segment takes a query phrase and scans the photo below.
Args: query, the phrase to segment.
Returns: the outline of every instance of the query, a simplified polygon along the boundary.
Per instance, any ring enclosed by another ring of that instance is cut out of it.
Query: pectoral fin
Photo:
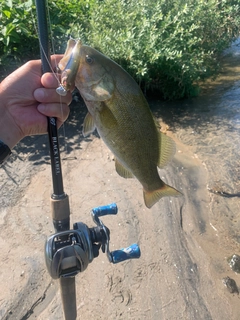
[[[182,195],[182,193],[166,184],[164,184],[162,188],[152,191],[151,192],[143,190],[144,201],[146,206],[146,207],[150,208],[159,201],[162,197],[169,196],[177,197]]]
[[[85,137],[92,133],[94,131],[96,127],[95,126],[94,120],[91,114],[88,112],[84,120],[83,127],[83,136]]]
[[[115,159],[115,165],[116,171],[121,177],[126,178],[134,178],[134,176],[131,172],[130,170],[129,170],[120,163],[116,157]]]
[[[159,149],[160,153],[159,157],[158,166],[160,168],[162,168],[168,164],[168,163],[173,157],[175,153],[176,149],[175,142],[169,137],[161,132],[159,132]]]

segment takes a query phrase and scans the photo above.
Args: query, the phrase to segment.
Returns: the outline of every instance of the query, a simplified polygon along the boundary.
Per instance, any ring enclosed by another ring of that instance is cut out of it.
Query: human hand
[[[28,62],[5,78],[0,85],[0,139],[11,148],[24,137],[30,135],[43,134],[47,132],[48,123],[46,116],[57,118],[57,122],[58,128],[66,120],[69,114],[69,109],[68,104],[70,104],[72,97],[70,92],[64,97],[59,96],[55,91],[58,86],[58,82],[54,74],[48,73],[42,75],[41,70],[41,60],[33,60]],[[51,57],[52,61],[52,65],[59,62],[63,55],[56,55]]]

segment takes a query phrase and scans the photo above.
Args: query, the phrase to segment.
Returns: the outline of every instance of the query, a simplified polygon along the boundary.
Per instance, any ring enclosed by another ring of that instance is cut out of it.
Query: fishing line
[[[46,10],[49,28],[50,37],[51,47],[53,55],[55,55],[55,48],[53,38],[53,32],[51,18],[48,2],[47,0],[46,3]],[[61,127],[62,132],[63,136],[63,150],[66,154],[67,152],[67,146],[66,131],[65,124],[64,121]],[[50,62],[48,62],[53,73],[58,82],[59,87],[61,87],[63,88],[56,73],[54,73],[53,69]],[[63,117],[62,99],[62,97],[60,94],[59,97],[61,108],[61,113]],[[68,188],[72,195],[72,188],[70,183],[68,181]],[[54,58],[55,66],[55,70],[58,70],[58,65],[56,61],[56,58]],[[71,197],[69,198],[70,206],[73,206]],[[67,171],[70,171],[68,160],[67,162]],[[44,54],[46,57],[46,53],[44,50]],[[42,48],[42,43],[41,46]],[[66,185],[66,180],[65,183]]]
[[[64,136],[63,143],[63,150],[66,154],[66,155],[65,159],[63,156],[62,160],[66,159],[65,160],[66,165],[64,166],[67,170],[66,169],[67,173],[71,171],[70,165],[68,161],[67,150],[68,152],[68,146],[66,136],[66,127],[64,122],[61,127],[61,129],[63,132],[63,138]],[[53,38],[53,32],[52,28],[51,17],[49,9],[48,1],[46,1],[47,7],[46,6],[49,23],[50,38],[53,54],[55,54],[55,48]],[[68,190],[69,194],[73,194],[74,192],[73,193],[74,188],[71,183],[71,179],[65,179],[65,184]],[[70,208],[71,206],[71,209],[74,205],[72,198],[73,197],[69,197]],[[59,87],[62,87],[64,91],[66,91],[65,90],[60,82],[61,81],[58,81],[59,85]],[[58,67],[58,66],[55,58],[55,67],[57,71]],[[62,98],[62,97],[60,94],[60,102]],[[62,110],[62,103],[61,105],[61,112]]]
[[[48,1],[45,1],[46,5],[46,12],[49,28],[49,33],[52,53],[55,54],[55,48],[53,38],[53,31]],[[56,79],[57,79],[58,86],[62,87],[59,78],[59,74],[55,73],[51,64],[51,62],[48,58],[48,54],[45,50],[41,41],[41,39],[39,39],[40,46],[43,54],[51,71]],[[62,145],[62,151],[64,151],[67,155],[68,143],[67,145],[66,132],[66,127],[64,121],[60,129],[63,142]],[[39,35],[39,32],[36,20],[35,13],[33,13],[33,8],[31,8],[31,15],[33,23],[34,28],[37,35]],[[69,179],[68,178],[65,182],[66,185],[66,181],[68,185],[67,187],[70,193],[72,194],[72,187]],[[61,111],[62,117],[63,115],[63,109],[62,98],[60,94],[59,96],[59,100]],[[70,172],[69,164],[67,160],[67,164],[64,166],[67,172]],[[57,64],[56,58],[54,58],[53,63],[54,65],[55,63],[55,69],[57,70],[58,65]],[[71,206],[72,204],[72,200],[70,196],[69,201]],[[62,160],[61,163],[63,164]]]
[[[48,22],[49,27],[50,35],[51,46],[53,54],[55,55],[55,51],[53,39],[53,34],[52,25],[51,21],[49,8],[48,1],[46,1],[46,6],[47,16],[49,23]],[[56,60],[57,59],[53,59],[55,60],[55,68],[57,71],[58,66]]]
[[[50,38],[51,44],[52,54],[55,55],[55,51],[53,38],[53,34],[52,25],[51,21],[49,8],[48,1],[46,1],[46,4],[47,18],[49,22]],[[51,61],[49,61],[47,54],[44,49],[42,44],[40,40],[40,45],[43,53],[48,63],[50,69],[57,81],[59,87],[62,87],[61,83],[58,77],[58,75],[54,70],[51,64]],[[66,135],[65,124],[63,123],[61,127],[62,127],[63,131],[64,143],[64,151],[67,151],[66,139]],[[39,34],[36,21],[31,7],[31,13],[34,29],[35,27],[36,34]],[[62,96],[60,95],[59,95],[59,100],[61,108],[61,114],[63,118]],[[58,65],[56,59],[56,57],[54,57],[55,69],[56,70],[58,69]]]
[[[49,25],[50,37],[52,52],[54,56],[55,54],[55,48],[53,38],[53,34],[51,18],[49,8],[48,1],[46,1],[47,19],[48,17]],[[64,141],[64,151],[67,152],[66,136],[65,123],[62,124],[62,125]],[[63,96],[59,95],[61,107],[61,112],[63,117],[62,99],[62,97]],[[55,73],[54,73],[58,81],[58,83],[59,87],[63,88],[60,81],[59,80]],[[58,68],[58,65],[56,61],[56,58],[54,58],[55,64],[55,70],[59,69]]]
[[[42,44],[40,40],[39,44],[40,43],[41,50],[43,51],[44,56],[46,59],[48,63],[49,67],[54,75],[58,82],[58,85],[61,86],[60,80],[59,79],[53,68],[52,69],[51,61],[49,61],[47,54],[44,49]],[[39,34],[36,22],[34,16],[33,12],[31,7],[31,14],[33,22],[33,25],[35,29],[36,34]],[[55,54],[54,51],[52,36],[52,28],[51,31],[51,38],[50,36],[52,48],[53,54]],[[49,15],[49,10],[47,11],[49,22],[51,23]],[[55,68],[57,69],[58,65],[57,67],[56,57],[55,60]],[[47,3],[47,7],[48,9],[48,5]]]

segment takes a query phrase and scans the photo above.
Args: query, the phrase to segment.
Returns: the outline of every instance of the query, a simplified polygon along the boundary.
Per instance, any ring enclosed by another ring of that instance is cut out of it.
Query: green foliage
[[[37,32],[36,9],[34,0],[29,0],[25,1],[21,0],[0,0],[0,64],[6,61],[6,57],[11,58],[25,60],[39,56],[39,48]],[[55,52],[64,52],[65,46],[66,48],[67,37],[70,33],[74,37],[78,37],[88,30],[89,10],[94,0],[51,0],[48,5],[47,10],[50,14],[50,20],[53,43]],[[85,25],[82,21],[86,21]]]
[[[0,0],[0,58],[0,64],[7,56],[11,56],[15,58],[20,58],[20,57],[24,60],[31,56],[32,52],[36,52],[38,41],[37,35],[32,32],[33,28],[33,20],[31,16],[32,4],[31,0],[23,2],[14,0]]]
[[[239,35],[240,25],[240,5],[239,0],[111,0],[49,0],[49,10],[51,22],[52,36],[56,52],[64,52],[68,35],[78,38],[98,49],[123,66],[136,80],[144,89],[158,91],[165,99],[174,99],[198,94],[197,83],[207,77],[213,76],[219,69],[218,56]],[[38,53],[38,43],[34,18],[36,15],[33,0],[0,0],[0,57],[11,56],[24,58],[33,57]]]
[[[74,38],[80,38],[84,40],[84,36],[88,31],[91,9],[96,0],[48,0],[48,9],[50,14],[50,18],[53,43],[55,52],[63,53],[66,48],[67,37],[70,36]]]
[[[227,0],[223,1],[211,0],[177,0],[130,0],[98,0],[91,16],[91,31],[89,35],[89,42],[114,60],[121,64],[134,76],[136,80],[146,88],[157,90],[167,99],[172,99],[195,95],[198,91],[196,85],[198,81],[215,74],[218,69],[218,54],[228,47],[232,40],[239,35],[240,5],[238,0]]]

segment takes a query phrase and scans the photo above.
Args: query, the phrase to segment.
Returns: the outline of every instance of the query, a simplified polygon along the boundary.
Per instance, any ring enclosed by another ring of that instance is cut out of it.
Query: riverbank
[[[141,246],[142,258],[117,265],[109,264],[106,256],[102,254],[89,265],[88,269],[77,277],[78,315],[87,319],[219,319],[219,314],[224,318],[238,319],[239,309],[239,295],[229,293],[222,282],[222,277],[229,276],[239,282],[237,277],[230,269],[226,261],[227,252],[233,253],[233,245],[229,251],[230,238],[225,241],[225,248],[222,247],[221,238],[212,227],[211,210],[214,196],[217,202],[219,197],[210,195],[207,189],[209,175],[207,168],[197,154],[194,145],[186,145],[179,141],[176,132],[171,132],[172,126],[167,133],[177,141],[177,154],[170,166],[160,172],[161,177],[167,182],[183,192],[184,198],[164,198],[150,210],[144,206],[141,187],[136,180],[126,180],[118,176],[115,170],[112,156],[101,140],[96,135],[87,140],[82,140],[80,122],[86,111],[75,104],[72,108],[72,114],[61,134],[65,142],[62,152],[65,190],[69,195],[73,222],[81,221],[91,226],[90,210],[96,206],[116,202],[119,208],[119,214],[115,217],[105,217],[104,221],[111,231],[111,250],[137,242]],[[32,138],[18,146],[17,155],[14,151],[12,162],[8,162],[1,170],[4,183],[3,191],[5,204],[1,209],[1,288],[1,319],[62,319],[60,296],[57,283],[51,281],[45,268],[43,249],[45,238],[53,232],[49,202],[51,192],[50,167],[45,138],[40,136],[33,143]]]
[[[240,283],[239,274],[234,273],[227,262],[228,256],[239,253],[239,198],[225,198],[209,192],[208,188],[234,193],[239,191],[239,137],[240,131],[239,104],[240,64],[231,65],[230,61],[216,82],[211,81],[198,98],[169,103],[157,101],[149,101],[152,111],[162,124],[162,129],[176,141],[177,147],[176,156],[170,165],[159,173],[162,179],[184,193],[183,198],[164,198],[150,210],[144,206],[141,185],[135,180],[125,180],[117,175],[112,156],[102,141],[95,134],[84,140],[81,131],[86,109],[80,102],[73,102],[70,116],[60,133],[64,187],[70,198],[72,222],[82,221],[92,227],[90,214],[91,208],[113,202],[117,203],[119,210],[118,216],[105,217],[104,221],[111,231],[110,249],[114,250],[138,241],[142,253],[141,258],[116,265],[109,264],[106,256],[102,254],[90,264],[85,272],[77,276],[78,318],[95,319],[172,319],[229,319],[238,320],[240,311],[239,295],[228,290],[222,280],[229,276],[239,288]],[[46,271],[43,248],[46,237],[53,233],[49,200],[52,190],[47,136],[26,138],[17,146],[8,162],[0,169],[1,189],[0,230],[1,266],[0,319],[21,319],[58,320],[62,319],[60,295],[57,282],[52,282]]]

